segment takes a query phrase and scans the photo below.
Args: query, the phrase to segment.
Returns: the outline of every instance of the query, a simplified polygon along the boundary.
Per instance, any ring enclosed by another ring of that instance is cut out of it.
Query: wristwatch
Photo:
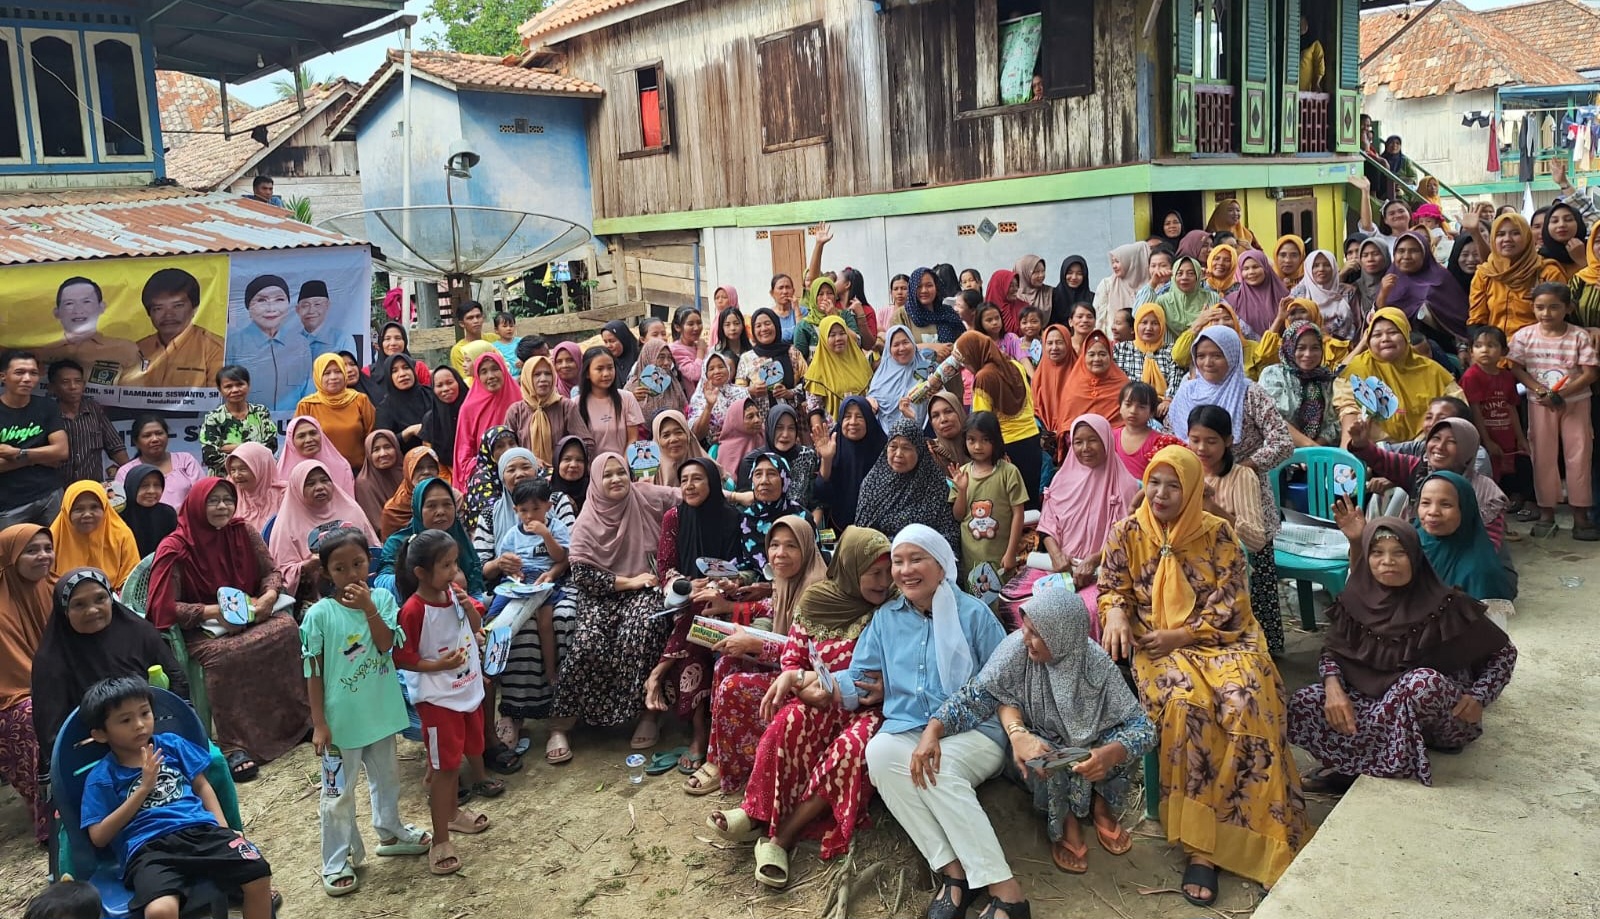
[[[22,448],[19,452],[18,457],[18,461],[24,463],[28,461],[29,450],[26,448]]]

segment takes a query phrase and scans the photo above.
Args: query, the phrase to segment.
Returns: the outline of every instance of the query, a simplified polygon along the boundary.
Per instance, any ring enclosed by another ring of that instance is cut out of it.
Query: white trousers
[[[1005,750],[976,730],[942,738],[940,767],[936,785],[920,789],[911,782],[910,758],[920,739],[920,730],[896,734],[877,733],[865,747],[869,779],[934,871],[958,861],[965,872],[968,885],[974,890],[1008,880],[1013,875],[988,817],[976,797],[975,788],[1000,773],[1005,760]]]
[[[399,786],[395,736],[391,735],[364,747],[342,747],[338,757],[326,756],[322,758],[323,774],[319,806],[323,871],[324,876],[337,874],[347,864],[359,864],[365,856],[364,844],[357,823],[356,801],[354,796],[355,780],[365,768],[374,828],[382,839],[406,839],[407,831],[399,816],[398,804]]]

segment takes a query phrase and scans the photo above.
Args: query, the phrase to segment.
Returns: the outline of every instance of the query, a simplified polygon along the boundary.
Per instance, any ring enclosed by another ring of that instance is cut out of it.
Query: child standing
[[[499,557],[515,556],[523,581],[535,583],[553,582],[564,576],[568,568],[567,549],[570,542],[570,530],[562,520],[551,513],[553,489],[549,478],[531,478],[519,482],[512,490],[511,497],[520,523],[497,537],[495,551]],[[550,594],[535,614],[544,672],[549,683],[554,686],[559,668],[554,622],[555,605],[563,598],[558,588]],[[497,593],[488,611],[487,621],[492,622],[511,601]],[[520,719],[511,719],[511,745],[515,746],[523,726]]]
[[[1004,330],[1004,317],[999,307],[991,303],[985,302],[977,308],[974,328],[981,330],[996,343],[1002,353],[1012,360],[1026,361],[1028,357],[1025,345],[1017,335]]]
[[[989,563],[995,567],[1004,582],[1016,568],[1028,495],[1021,473],[1005,456],[1003,439],[998,418],[993,412],[977,411],[968,418],[965,429],[965,441],[971,461],[956,470],[953,515],[961,522],[963,582],[980,564]]]
[[[1490,455],[1494,476],[1509,498],[1509,510],[1518,510],[1532,487],[1531,453],[1518,412],[1519,397],[1516,378],[1500,366],[1510,347],[1503,330],[1492,325],[1472,329],[1471,363],[1461,379],[1461,386],[1489,437],[1483,445]],[[1425,425],[1424,433],[1432,426]]]
[[[314,749],[322,756],[323,780],[319,804],[323,887],[328,896],[339,897],[355,892],[361,884],[354,870],[366,853],[356,822],[354,780],[366,769],[374,829],[379,833],[378,856],[412,856],[426,854],[431,839],[425,832],[400,820],[395,734],[408,728],[409,720],[390,654],[396,642],[397,604],[390,590],[365,586],[371,558],[363,530],[340,523],[313,537],[323,577],[332,590],[307,610],[299,632],[312,711]]]
[[[1535,493],[1541,516],[1531,532],[1537,538],[1556,533],[1555,507],[1561,500],[1561,474],[1556,451],[1564,453],[1567,475],[1567,501],[1574,515],[1573,538],[1582,541],[1600,541],[1600,530],[1590,516],[1592,502],[1591,463],[1593,431],[1589,410],[1590,386],[1596,380],[1600,359],[1585,329],[1565,322],[1572,301],[1567,285],[1547,282],[1534,287],[1532,294],[1535,323],[1517,330],[1510,342],[1511,371],[1530,393],[1529,428],[1535,474]]]
[[[516,333],[516,321],[514,316],[507,312],[498,312],[494,319],[494,328],[497,338],[492,343],[503,358],[513,376],[519,375],[522,361],[517,352],[519,343]]]
[[[459,571],[459,550],[454,539],[444,530],[426,530],[402,546],[396,562],[398,586],[408,597],[400,611],[401,641],[392,651],[397,666],[416,673],[414,703],[421,720],[430,771],[429,790],[433,840],[430,850],[430,872],[439,876],[457,873],[463,865],[450,840],[451,832],[473,835],[489,829],[489,817],[461,808],[457,802],[457,782],[463,758],[469,763],[473,791],[488,798],[504,793],[504,783],[488,780],[484,770],[485,729],[482,709],[485,696],[477,636],[481,628],[481,607],[454,581]]]
[[[1045,322],[1044,312],[1035,306],[1027,306],[1019,313],[1019,326],[1021,341],[1021,347],[1030,368],[1036,368],[1043,357],[1042,344],[1038,345],[1040,352],[1036,357],[1034,353],[1035,343],[1039,341],[1043,333]]]
[[[126,885],[134,892],[129,906],[149,919],[177,919],[195,884],[205,880],[226,890],[242,890],[244,919],[269,919],[272,912],[269,864],[251,842],[227,827],[216,793],[204,774],[211,762],[210,751],[174,733],[155,734],[154,696],[146,680],[136,677],[120,677],[97,682],[87,690],[79,707],[94,739],[110,747],[110,753],[91,769],[83,790],[81,823],[94,847],[113,847]]]
[[[1153,430],[1149,425],[1158,403],[1157,393],[1150,384],[1135,380],[1125,385],[1120,394],[1119,412],[1122,424],[1116,431],[1114,453],[1131,475],[1142,481],[1147,465],[1155,453],[1166,446],[1183,444],[1183,442],[1170,434]]]

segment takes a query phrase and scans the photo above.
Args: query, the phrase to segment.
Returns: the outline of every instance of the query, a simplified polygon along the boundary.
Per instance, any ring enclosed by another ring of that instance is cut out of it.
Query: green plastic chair
[[[1284,473],[1293,466],[1304,466],[1307,474],[1307,513],[1316,517],[1331,519],[1337,495],[1335,489],[1335,468],[1343,466],[1353,471],[1355,480],[1355,496],[1358,506],[1365,501],[1366,465],[1349,452],[1339,448],[1318,446],[1296,448],[1290,458],[1270,472],[1270,480],[1280,507],[1285,505]],[[1334,597],[1343,590],[1348,576],[1348,559],[1323,559],[1298,555],[1275,547],[1274,558],[1280,578],[1295,580],[1302,626],[1307,631],[1318,631],[1312,598],[1312,584],[1321,584]]]
[[[180,628],[173,626],[161,631],[175,658],[184,671],[189,683],[190,703],[209,735],[212,725],[212,715],[202,666],[188,654],[186,641]],[[121,593],[122,602],[141,617],[148,618],[147,609],[149,584],[153,563],[153,554],[141,560],[124,583]]]

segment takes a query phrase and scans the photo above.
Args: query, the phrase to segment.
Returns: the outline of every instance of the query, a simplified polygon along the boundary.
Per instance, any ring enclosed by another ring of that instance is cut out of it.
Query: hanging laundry
[[[1499,177],[1501,169],[1496,121],[1491,120],[1488,125],[1489,133],[1487,171]]]
[[[1556,147],[1556,119],[1551,115],[1547,113],[1539,124],[1539,136],[1540,150],[1548,150]]]
[[[1538,116],[1534,114],[1525,114],[1518,139],[1519,158],[1518,169],[1518,182],[1531,183],[1534,178],[1534,166],[1537,158],[1539,133]]]

